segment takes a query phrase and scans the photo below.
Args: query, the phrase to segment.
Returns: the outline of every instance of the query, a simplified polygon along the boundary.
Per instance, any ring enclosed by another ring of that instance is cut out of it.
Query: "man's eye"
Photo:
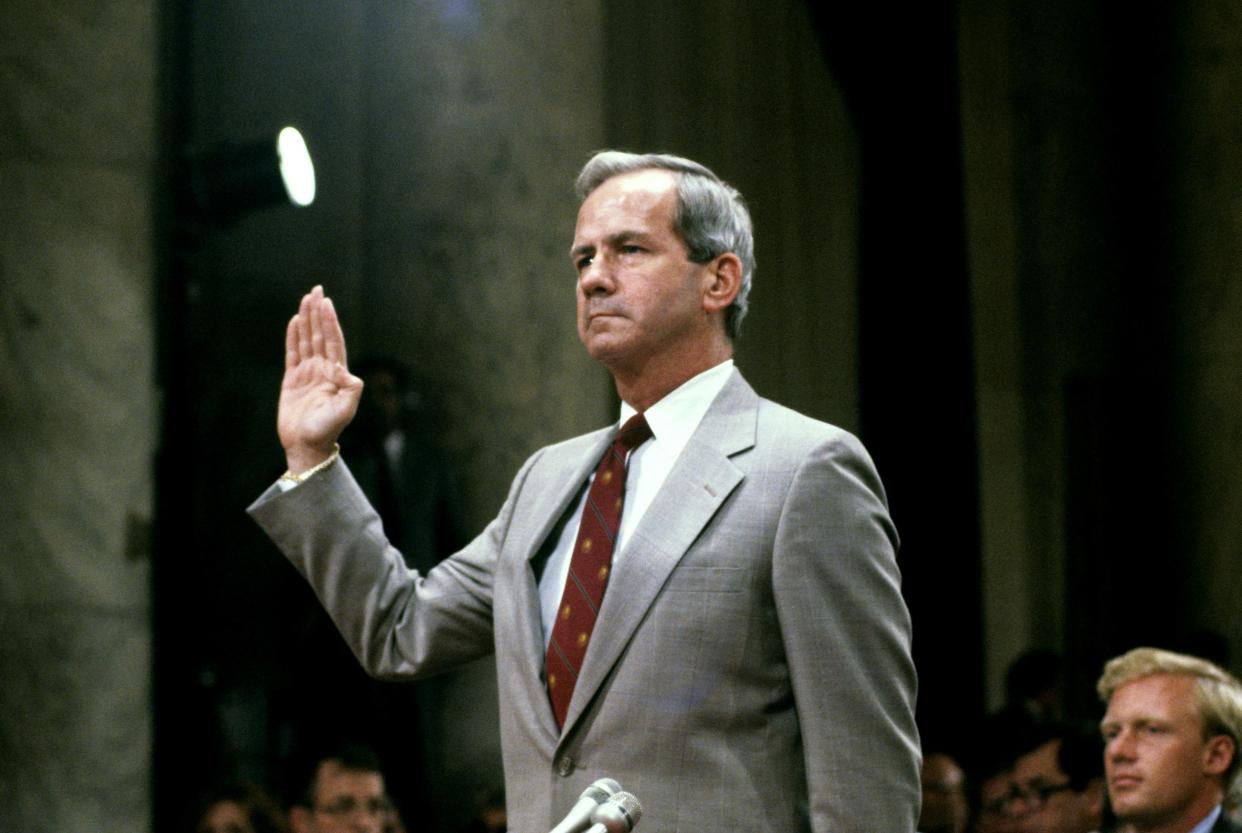
[[[632,244],[627,244],[619,247],[620,252],[624,254],[631,254],[643,251],[642,247]]]
[[[576,259],[576,268],[580,271],[584,269],[590,265],[593,259],[591,256],[584,256]]]

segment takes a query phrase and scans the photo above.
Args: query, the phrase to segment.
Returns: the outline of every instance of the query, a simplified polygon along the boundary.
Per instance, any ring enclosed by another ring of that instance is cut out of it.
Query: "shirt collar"
[[[1208,833],[1217,821],[1222,812],[1222,805],[1217,805],[1202,821],[1189,831],[1189,833]]]
[[[730,376],[734,365],[732,358],[726,360],[700,373],[688,380],[648,408],[644,413],[653,435],[657,441],[673,443],[680,446],[685,444]],[[637,410],[623,401],[620,407],[620,424],[624,424]]]

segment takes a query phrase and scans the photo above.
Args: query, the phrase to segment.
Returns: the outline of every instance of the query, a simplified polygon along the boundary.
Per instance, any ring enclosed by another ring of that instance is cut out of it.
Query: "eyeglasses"
[[[392,804],[385,798],[373,798],[361,803],[352,797],[343,797],[329,804],[316,806],[315,810],[330,816],[339,817],[350,816],[360,812],[372,816],[383,816],[392,811]]]
[[[1036,782],[1028,785],[1012,784],[1004,795],[984,805],[982,809],[985,813],[995,816],[1018,816],[1041,809],[1051,796],[1072,789],[1071,783],[1051,785]],[[1023,805],[1020,809],[1013,806],[1019,801]]]

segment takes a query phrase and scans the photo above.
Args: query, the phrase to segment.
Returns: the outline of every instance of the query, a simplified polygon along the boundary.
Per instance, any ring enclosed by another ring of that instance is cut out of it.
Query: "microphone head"
[[[621,791],[621,786],[616,780],[609,778],[601,778],[589,786],[582,794],[580,799],[589,799],[598,804],[605,801],[617,793]]]
[[[601,778],[587,787],[565,817],[549,833],[581,833],[591,825],[591,815],[601,804],[621,791],[619,783],[610,778]]]
[[[638,800],[633,794],[622,791],[613,795],[605,802],[599,805],[591,815],[591,823],[603,826],[608,833],[628,833],[638,824],[642,816],[642,806]]]

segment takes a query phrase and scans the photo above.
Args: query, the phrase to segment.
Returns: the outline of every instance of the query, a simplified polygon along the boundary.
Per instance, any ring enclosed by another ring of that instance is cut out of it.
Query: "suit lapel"
[[[532,481],[524,487],[523,492],[531,495],[531,503],[522,509],[523,516],[533,519],[536,523],[522,529],[513,544],[528,562],[538,553],[591,473],[595,469],[616,432],[616,425],[587,434],[567,443],[564,448],[549,449],[538,465],[538,481],[532,472]]]
[[[521,586],[521,598],[515,606],[518,618],[515,626],[524,636],[516,641],[520,644],[520,668],[531,669],[529,684],[532,705],[550,737],[556,738],[557,728],[541,675],[545,661],[539,592],[531,561],[546,544],[553,544],[549,538],[615,435],[616,427],[612,426],[568,442],[566,448],[549,449],[537,467],[540,473],[523,487],[523,494],[532,495],[530,506],[523,507],[522,516],[538,522],[521,530],[513,544],[515,551],[521,553],[524,569]]]
[[[610,672],[675,567],[728,496],[742,480],[743,474],[728,458],[754,445],[759,398],[736,370],[712,404],[630,539],[611,577],[588,652],[568,710],[564,738]]]

